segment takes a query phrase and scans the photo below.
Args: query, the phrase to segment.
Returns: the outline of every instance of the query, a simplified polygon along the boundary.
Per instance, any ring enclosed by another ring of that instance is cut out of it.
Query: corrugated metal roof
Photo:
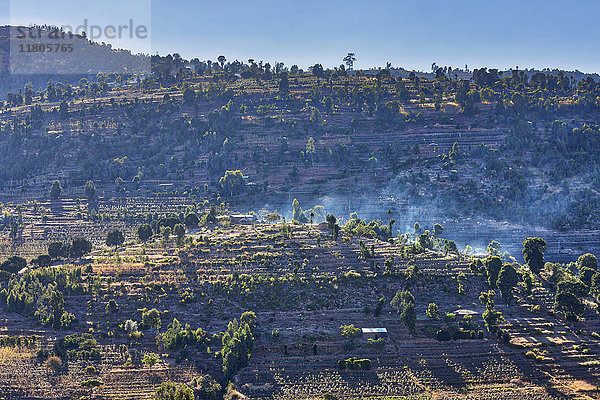
[[[387,333],[387,329],[385,328],[362,328],[362,333]]]

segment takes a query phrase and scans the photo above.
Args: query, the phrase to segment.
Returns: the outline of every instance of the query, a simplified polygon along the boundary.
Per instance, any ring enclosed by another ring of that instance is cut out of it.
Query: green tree
[[[487,292],[482,292],[479,297],[480,302],[485,306],[486,310],[482,316],[487,329],[490,333],[496,332],[498,323],[504,320],[502,313],[495,310],[495,301],[494,303],[495,291],[491,290]]]
[[[198,217],[194,212],[187,214],[184,219],[184,223],[186,227],[190,228],[193,227],[197,227],[200,221]]]
[[[170,241],[170,237],[172,233],[172,229],[168,226],[165,226],[161,228],[161,232],[163,241],[165,244],[169,242]]]
[[[335,225],[336,225],[337,220],[335,216],[332,214],[328,214],[326,217],[326,221],[328,225],[328,229],[333,230]]]
[[[389,304],[400,314],[400,319],[404,325],[408,328],[411,334],[414,334],[416,330],[416,320],[415,301],[414,297],[411,292],[406,290],[402,291],[399,290]]]
[[[358,337],[361,331],[360,329],[355,327],[354,324],[350,324],[352,325],[341,325],[339,329],[340,329],[340,333],[343,338],[348,339],[352,339]]]
[[[434,227],[434,234],[437,238],[439,236],[443,233],[444,229],[443,226],[437,223],[435,223],[433,227]]]
[[[312,70],[312,74],[317,77],[319,78],[323,78],[325,75],[324,70],[321,64],[316,64],[310,68]]]
[[[253,328],[254,330],[257,317],[255,312],[251,311],[246,311],[241,315],[240,319],[240,323],[243,324],[247,324],[252,330]]]
[[[497,285],[498,276],[503,265],[502,260],[497,256],[493,256],[485,258],[485,270],[487,275],[488,283],[492,288],[497,288],[496,283]]]
[[[433,243],[429,234],[428,230],[423,233],[419,235],[418,242],[421,249],[430,249],[433,247]]]
[[[301,223],[306,223],[309,221],[308,220],[304,214],[299,202],[296,198],[294,198],[292,203],[293,209],[293,214],[292,218],[297,221]]]
[[[146,328],[153,329],[160,329],[161,323],[161,319],[160,314],[157,309],[147,310],[142,312],[141,325]]]
[[[587,253],[582,255],[578,257],[577,264],[578,268],[586,267],[591,269],[593,270],[597,270],[598,268],[598,261],[595,255],[594,255],[590,253]]]
[[[591,286],[592,283],[592,279],[593,275],[597,273],[597,270],[584,266],[579,269],[579,279],[588,286]]]
[[[445,255],[449,254],[457,254],[458,256],[459,252],[456,243],[452,240],[446,240],[444,243],[444,251]]]
[[[0,270],[6,271],[12,274],[17,274],[21,270],[27,266],[27,262],[24,258],[17,256],[12,256],[0,264]]]
[[[92,248],[91,242],[85,238],[75,238],[72,243],[69,249],[69,253],[70,257],[76,258],[80,258],[87,254],[91,252]]]
[[[534,286],[534,282],[532,273],[526,270],[522,272],[522,280],[525,287],[525,294],[529,296],[530,295],[532,294],[532,290]]]
[[[86,197],[90,200],[94,199],[96,196],[96,187],[93,181],[90,180],[86,182],[84,190]]]
[[[194,101],[196,97],[196,93],[195,92],[192,88],[188,87],[184,89],[183,94],[183,102],[188,105],[192,104]]]
[[[60,242],[53,242],[48,245],[48,253],[50,257],[54,260],[55,260],[62,257],[68,257],[69,253],[68,255],[69,248],[62,243]]]
[[[114,299],[110,299],[106,306],[106,313],[109,314],[113,314],[117,312],[118,310],[118,305]]]
[[[378,301],[378,302],[374,310],[373,314],[375,317],[379,317],[380,316],[384,305],[386,300],[385,297],[381,297]]]
[[[178,240],[182,240],[185,235],[185,226],[184,228],[183,224],[179,223],[174,226],[173,232],[176,236]]]
[[[200,376],[193,378],[190,385],[194,390],[197,400],[216,400],[224,398],[220,396],[222,388],[220,384],[209,375],[200,375]]]
[[[217,59],[220,64],[222,69],[224,68],[224,64],[226,61],[226,57],[223,55],[219,55]]]
[[[343,60],[345,64],[346,64],[349,71],[350,71],[353,69],[353,65],[354,61],[356,61],[355,53],[351,52],[349,52],[344,58]]]
[[[228,324],[228,328],[222,338],[222,346],[221,354],[223,365],[223,371],[227,379],[229,379],[242,368],[247,365],[251,354],[254,348],[254,338],[253,329],[250,324],[233,320]]]
[[[290,93],[289,92],[289,80],[287,72],[282,72],[279,84],[279,94],[283,96],[285,96]]]
[[[37,257],[37,258],[32,260],[32,264],[33,263],[37,264],[40,267],[48,267],[52,265],[52,260],[50,256],[46,254],[42,254]]]
[[[580,299],[588,294],[588,289],[584,283],[578,280],[572,279],[568,279],[559,282],[557,285],[554,308],[556,311],[564,313],[567,320],[571,321],[575,320],[584,313],[585,307]]]
[[[156,400],[194,400],[194,393],[192,389],[185,384],[181,383],[176,383],[171,381],[167,381],[162,383],[160,387],[155,391],[154,398]]]
[[[52,184],[50,191],[50,196],[52,199],[56,199],[60,198],[62,192],[62,188],[59,180],[55,180]]]
[[[598,272],[593,275],[591,279],[590,290],[590,294],[596,297],[596,300],[600,294],[600,272],[599,274]]]
[[[60,103],[59,110],[59,114],[60,118],[64,120],[68,118],[68,103],[64,100]]]
[[[123,233],[119,230],[114,229],[116,230],[111,230],[107,235],[106,240],[106,244],[109,246],[115,246],[115,249],[119,246],[123,244],[125,239]]]
[[[510,305],[513,298],[513,290],[520,280],[519,275],[515,269],[511,264],[506,264],[502,266],[502,267],[498,275],[496,286],[499,288],[501,295],[507,305]]]
[[[498,242],[494,240],[491,240],[493,241],[489,243],[486,250],[489,255],[492,256],[498,256],[499,258],[500,254],[501,244]]]
[[[433,303],[429,303],[429,304],[426,310],[426,316],[431,319],[434,320],[439,320],[439,310],[437,304]]]
[[[115,180],[115,189],[117,193],[122,193],[125,189],[124,185],[124,181],[121,177],[117,177]]]
[[[417,318],[416,314],[415,305],[412,301],[405,304],[400,315],[401,322],[409,329],[411,335],[414,335],[416,331],[416,322]]]
[[[227,170],[224,175],[224,176],[219,179],[219,183],[221,187],[225,192],[228,196],[233,196],[240,193],[245,186],[245,180],[240,170],[231,171]]]
[[[420,222],[415,222],[414,225],[414,234],[416,235],[421,233],[422,229],[419,223]]]
[[[139,239],[143,242],[145,242],[151,238],[153,234],[153,232],[152,227],[148,224],[142,224],[138,226],[137,231],[137,235]]]
[[[544,265],[544,257],[543,253],[546,249],[546,244],[545,240],[535,237],[537,238],[527,237],[523,243],[523,248],[522,252],[525,260],[531,271],[535,274],[539,274]]]
[[[64,298],[62,292],[54,290],[51,295],[50,304],[53,314],[52,326],[56,330],[61,329],[61,319],[64,312]]]
[[[309,137],[306,145],[306,149],[305,153],[307,157],[311,160],[311,163],[314,163],[314,158],[316,154],[315,142],[313,138]]]

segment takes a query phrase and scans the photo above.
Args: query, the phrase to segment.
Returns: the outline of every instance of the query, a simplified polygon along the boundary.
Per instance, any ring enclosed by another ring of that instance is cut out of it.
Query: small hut
[[[362,337],[365,339],[378,339],[383,337],[387,337],[387,329],[385,328],[363,328],[361,329],[362,333]]]
[[[459,309],[454,312],[454,313],[457,317],[457,318],[461,319],[465,317],[467,315],[469,315],[474,319],[478,318],[479,314],[477,311],[475,311],[467,309]]]
[[[236,224],[245,224],[249,225],[253,223],[254,219],[254,215],[250,214],[232,214],[230,217],[231,223]]]

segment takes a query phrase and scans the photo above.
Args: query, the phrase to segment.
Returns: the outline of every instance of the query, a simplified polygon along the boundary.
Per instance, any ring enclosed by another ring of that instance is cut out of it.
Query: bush
[[[76,334],[66,336],[57,341],[54,346],[54,351],[56,355],[66,356],[71,359],[95,359],[100,358],[101,354],[96,341],[90,333],[84,333],[80,335]]]
[[[84,371],[86,375],[93,375],[97,373],[97,371],[95,367],[93,366],[87,366]]]
[[[194,400],[194,394],[191,388],[190,388],[185,384],[176,383],[169,381],[162,383],[160,387],[156,391],[154,397],[155,400]]]
[[[444,329],[440,330],[438,330],[436,334],[436,337],[438,341],[450,341],[452,337],[449,331]]]
[[[155,365],[160,359],[160,358],[157,354],[153,353],[146,353],[143,358],[142,361],[142,363],[151,366]]]
[[[371,359],[358,359],[355,357],[353,357],[345,360],[338,360],[338,368],[341,370],[347,369],[350,370],[370,370],[372,366]]]
[[[373,339],[369,338],[368,340],[367,338],[367,346],[368,346],[375,349],[383,349],[385,346],[385,339],[383,338]]]
[[[62,366],[62,361],[59,357],[55,356],[51,356],[49,357],[48,357],[44,364],[48,368],[54,371],[55,371],[59,370]]]
[[[340,332],[342,337],[346,339],[351,339],[356,337],[360,334],[361,330],[357,328],[352,324],[350,325],[341,325],[340,328]]]
[[[138,331],[138,325],[136,321],[131,320],[127,320],[124,324],[124,329],[128,334],[132,334]]]
[[[194,391],[198,399],[207,400],[215,400],[219,399],[219,395],[222,388],[220,384],[216,381],[209,375],[201,375],[201,376],[193,378],[189,385]]]
[[[455,320],[456,320],[456,314],[452,313],[446,313],[444,317],[444,321],[447,322],[451,322]]]
[[[148,311],[145,310],[142,314],[142,327],[146,328],[150,328],[159,329],[161,325],[161,321],[160,314],[157,309],[152,309]]]
[[[17,274],[19,271],[27,266],[27,262],[24,258],[17,256],[13,256],[8,259],[0,264],[0,269],[8,272],[12,274]]]
[[[95,379],[91,379],[81,382],[80,384],[81,386],[93,388],[94,387],[98,387],[104,385],[104,382],[100,381],[102,380],[97,379],[93,378]]]

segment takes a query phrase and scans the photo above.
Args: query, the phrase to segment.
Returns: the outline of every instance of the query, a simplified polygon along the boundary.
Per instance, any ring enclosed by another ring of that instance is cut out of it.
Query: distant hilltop
[[[29,27],[6,26],[0,26],[0,96],[4,97],[8,91],[15,91],[22,88],[25,83],[32,82],[34,87],[43,87],[50,79],[66,82],[75,82],[84,77],[94,77],[99,73],[114,73],[124,75],[132,75],[150,72],[150,56],[143,54],[133,54],[130,50],[113,48],[110,44],[97,43],[88,39],[83,35],[77,35],[59,31],[65,35],[63,39],[51,40],[47,38],[59,28],[44,26],[38,26],[34,27],[43,39],[33,39],[21,33],[28,32]]]
[[[77,35],[61,31],[54,27],[40,26],[32,27],[1,26],[0,31],[0,53],[2,57],[2,70],[17,73],[67,73],[93,74],[110,72],[119,73],[132,73],[149,72],[149,55],[139,54],[132,54],[131,50],[121,49],[114,49],[111,44],[99,43],[89,40],[83,35]],[[28,32],[34,32],[36,35],[29,35]]]
[[[515,69],[501,70],[496,70],[499,76],[511,76],[514,71],[522,72],[529,78],[539,73],[555,76],[562,72],[566,76],[574,79],[578,81],[591,77],[596,81],[600,81],[600,75],[597,73],[587,73],[576,70],[573,71],[563,70],[556,68],[552,69],[548,68],[541,69],[527,68],[521,70],[515,67]],[[409,78],[412,72],[419,78],[425,77],[432,80],[435,76],[434,72],[413,71],[398,67],[389,67],[390,76],[396,77]],[[458,68],[453,69],[449,67],[440,67],[445,69],[444,74],[453,79],[455,74],[457,80],[467,79],[472,79],[474,70]],[[371,68],[371,69],[361,71],[367,75],[376,75],[382,68]],[[482,67],[487,70],[488,68]],[[494,69],[489,69],[491,71]]]
[[[113,73],[126,77],[143,77],[160,74],[166,61],[186,70],[211,69],[211,61],[202,62],[197,58],[186,60],[176,54],[164,56],[140,54],[133,54],[130,50],[113,48],[111,44],[98,43],[87,38],[84,34],[78,35],[63,31],[51,26],[41,25],[33,27],[36,33],[46,37],[54,32],[65,36],[65,41],[57,41],[66,45],[40,51],[39,47],[34,47],[41,40],[18,39],[19,34],[31,28],[15,26],[0,26],[0,99],[4,99],[8,92],[16,92],[30,82],[34,89],[44,88],[49,80],[58,81],[67,84],[75,84],[82,78],[94,78],[100,73]],[[450,79],[461,80],[473,80],[473,73],[483,69],[456,68],[432,64],[431,72],[421,71],[413,71],[394,66],[388,63],[384,69],[380,67],[346,72],[363,74],[367,76],[377,76],[381,70],[395,77],[409,78],[414,77],[433,79],[439,69]],[[561,73],[572,80],[579,81],[590,77],[596,81],[600,81],[598,73],[585,73],[577,70],[571,71],[545,68],[541,70],[516,68],[508,70],[488,69],[499,76],[511,76],[515,71],[530,78],[539,73],[557,76]],[[245,64],[236,60],[233,64],[241,66],[242,71]],[[301,71],[297,66],[293,66],[289,71]],[[218,62],[212,62],[213,67],[218,67]],[[251,69],[249,65],[245,69],[248,74]],[[321,64],[314,64],[321,68]]]

